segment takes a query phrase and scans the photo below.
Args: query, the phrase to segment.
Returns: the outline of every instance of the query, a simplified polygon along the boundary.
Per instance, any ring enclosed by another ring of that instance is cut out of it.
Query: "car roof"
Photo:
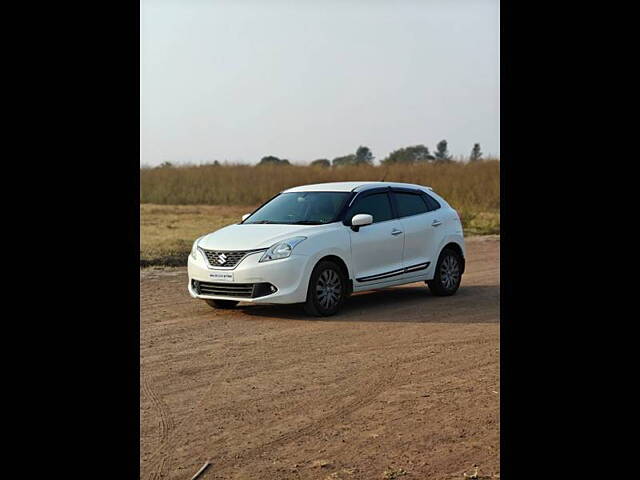
[[[353,191],[358,192],[373,188],[386,187],[400,187],[418,189],[425,191],[432,189],[429,187],[413,184],[393,182],[354,181],[352,182],[331,182],[307,185],[299,186],[284,190],[284,192],[309,192],[313,191],[336,192],[349,192]]]

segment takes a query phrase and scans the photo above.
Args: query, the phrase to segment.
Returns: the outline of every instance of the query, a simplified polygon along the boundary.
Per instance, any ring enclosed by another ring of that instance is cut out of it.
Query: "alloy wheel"
[[[450,290],[456,286],[460,278],[460,266],[458,261],[456,257],[452,255],[447,255],[444,259],[441,265],[440,270],[440,277],[443,285],[446,289]]]
[[[333,269],[325,269],[319,276],[316,286],[316,293],[318,301],[324,309],[329,310],[335,307],[338,303],[341,297],[342,291],[342,285],[339,275]]]

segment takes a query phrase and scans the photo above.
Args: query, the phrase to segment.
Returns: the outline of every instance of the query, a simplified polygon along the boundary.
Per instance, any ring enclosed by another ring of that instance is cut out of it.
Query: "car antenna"
[[[380,182],[384,182],[386,177],[389,170],[389,165],[387,165],[385,172],[381,180],[380,181]]]

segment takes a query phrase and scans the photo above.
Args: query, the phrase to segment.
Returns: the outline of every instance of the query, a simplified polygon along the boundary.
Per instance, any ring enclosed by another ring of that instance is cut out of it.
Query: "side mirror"
[[[242,217],[242,221],[246,220],[251,214],[249,213],[245,214]]]
[[[368,214],[357,214],[352,217],[351,223],[351,227],[353,231],[358,231],[360,227],[372,224],[373,223],[373,219],[372,215]]]

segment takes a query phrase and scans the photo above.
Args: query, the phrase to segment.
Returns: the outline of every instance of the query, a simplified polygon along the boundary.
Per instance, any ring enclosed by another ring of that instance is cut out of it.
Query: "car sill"
[[[359,278],[355,278],[357,282],[366,282],[384,279],[389,278],[407,273],[411,273],[428,268],[431,262],[425,262],[427,263],[422,263],[396,270],[374,275]]]

